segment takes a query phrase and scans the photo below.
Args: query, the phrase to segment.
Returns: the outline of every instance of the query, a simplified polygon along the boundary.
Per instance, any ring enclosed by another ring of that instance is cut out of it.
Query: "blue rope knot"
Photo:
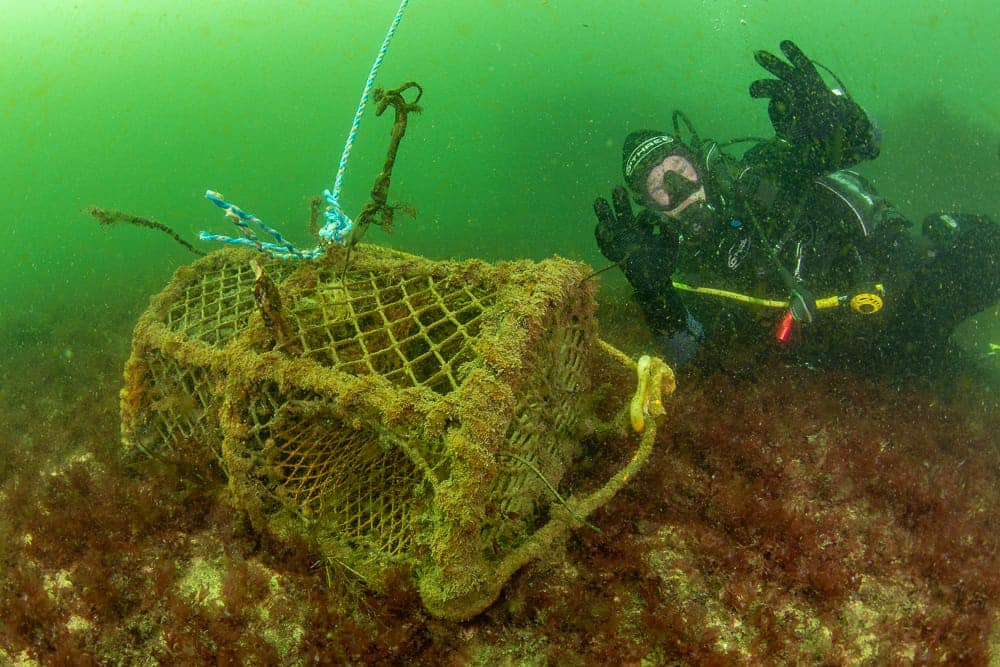
[[[323,190],[323,195],[329,206],[324,212],[326,223],[319,231],[319,237],[328,242],[345,243],[353,227],[353,222],[342,209],[336,197],[330,190]]]

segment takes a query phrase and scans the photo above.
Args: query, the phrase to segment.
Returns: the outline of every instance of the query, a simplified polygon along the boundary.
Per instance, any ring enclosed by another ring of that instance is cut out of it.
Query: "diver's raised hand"
[[[605,198],[599,196],[594,203],[594,210],[598,221],[595,230],[595,236],[599,247],[603,255],[612,262],[621,262],[635,246],[641,244],[644,235],[633,213],[626,189],[618,185],[612,192],[613,208]]]
[[[800,149],[802,157],[813,162],[811,166],[817,172],[846,168],[866,159],[872,159],[880,153],[878,131],[864,111],[842,90],[828,88],[811,60],[790,40],[781,41],[780,47],[788,62],[766,51],[757,51],[754,56],[757,63],[777,78],[761,79],[752,82],[749,91],[752,97],[769,99],[768,112],[777,137]]]
[[[611,261],[619,264],[632,286],[638,290],[647,289],[659,289],[670,285],[670,277],[674,269],[678,248],[677,232],[675,228],[666,229],[655,213],[644,208],[635,216],[626,189],[618,185],[612,192],[612,204],[600,196],[594,201],[594,210],[598,221],[595,230],[595,236],[601,253]]]
[[[677,227],[648,209],[643,209],[634,216],[627,191],[619,185],[612,193],[612,204],[603,198],[598,198],[593,205],[598,221],[595,232],[598,244],[605,257],[619,265],[634,290],[634,295],[652,332],[662,343],[662,353],[670,364],[677,367],[691,359],[704,337],[701,326],[688,312],[672,283],[672,276],[678,255],[679,241]]]

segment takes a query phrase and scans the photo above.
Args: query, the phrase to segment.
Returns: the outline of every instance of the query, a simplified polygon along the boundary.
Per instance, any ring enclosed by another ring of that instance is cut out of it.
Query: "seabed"
[[[1000,410],[996,393],[972,377],[901,385],[844,373],[785,366],[776,356],[716,359],[680,374],[651,460],[612,502],[589,517],[602,532],[578,528],[564,548],[516,573],[495,604],[469,622],[453,623],[432,618],[423,608],[409,572],[399,572],[383,594],[372,593],[348,573],[329,572],[307,548],[254,530],[240,513],[233,511],[217,470],[180,470],[154,461],[124,458],[119,443],[117,398],[131,328],[125,316],[100,334],[78,334],[72,352],[28,344],[4,361],[0,405],[0,631],[0,664],[511,664],[986,664],[999,659],[1000,541]],[[644,335],[612,306],[603,308],[604,337],[635,353]],[[628,451],[592,451],[587,468],[619,468]]]

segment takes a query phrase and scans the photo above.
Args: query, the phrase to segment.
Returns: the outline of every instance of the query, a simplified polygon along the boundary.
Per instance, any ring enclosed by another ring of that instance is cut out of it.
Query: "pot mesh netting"
[[[280,262],[243,249],[223,249],[179,270],[164,291],[154,297],[136,327],[121,400],[124,443],[151,456],[188,466],[220,465],[236,506],[279,535],[304,537],[333,566],[342,566],[376,588],[391,566],[412,567],[425,606],[439,617],[466,619],[487,607],[516,568],[547,550],[616,492],[643,463],[652,444],[654,428],[644,429],[634,455],[621,470],[596,482],[571,474],[581,461],[582,444],[600,431],[622,437],[629,412],[616,410],[632,398],[632,419],[662,412],[658,397],[674,388],[669,369],[659,364],[656,388],[634,395],[637,365],[596,338],[594,287],[588,266],[558,258],[537,262],[439,262],[362,244],[354,249],[350,269],[343,277],[339,261]],[[259,307],[254,261],[280,294],[280,312]]]

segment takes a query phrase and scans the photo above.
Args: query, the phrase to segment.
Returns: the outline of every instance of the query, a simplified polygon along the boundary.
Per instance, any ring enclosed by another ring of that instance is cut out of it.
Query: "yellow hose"
[[[674,287],[681,290],[736,300],[748,304],[774,308],[786,309],[790,306],[788,301],[760,298],[726,290],[704,287],[696,287],[677,282],[673,282]],[[826,309],[840,306],[840,297],[835,295],[817,300],[815,305],[819,309]]]

